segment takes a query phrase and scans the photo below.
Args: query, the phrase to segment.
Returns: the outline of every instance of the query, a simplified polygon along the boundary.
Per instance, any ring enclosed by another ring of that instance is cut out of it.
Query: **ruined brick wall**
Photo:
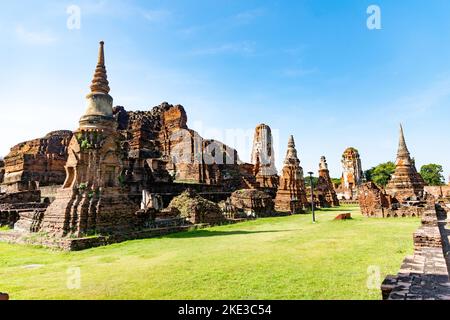
[[[72,136],[72,131],[58,131],[50,133],[43,138],[28,141],[14,146],[4,160],[4,175],[3,182],[7,192],[13,192],[31,190],[40,186],[44,186],[62,184],[65,179],[65,171],[64,166],[67,159],[67,147]]]
[[[342,164],[343,172],[340,187],[336,190],[338,195],[339,199],[346,200],[356,200],[358,193],[358,187],[362,184],[363,180],[363,173],[360,156],[358,150],[352,147],[345,150],[342,156]]]
[[[423,200],[413,204],[400,204],[397,200],[386,193],[387,192],[372,182],[371,182],[360,185],[359,190],[359,202],[362,214],[368,217],[386,218],[409,217],[420,217],[424,215],[427,205]]]
[[[125,137],[130,158],[158,158],[169,155],[171,146],[171,134],[180,129],[188,129],[186,125],[187,117],[185,110],[182,106],[174,106],[167,103],[163,103],[153,108],[149,111],[126,111],[124,107],[119,106],[114,108],[113,112],[118,124],[118,129]]]
[[[41,196],[40,191],[26,191],[22,192],[0,195],[0,226],[8,226],[11,228],[15,227],[16,222],[18,221],[22,212],[28,211],[33,212],[37,210],[44,210],[49,205],[46,203],[41,203]]]
[[[41,202],[41,195],[40,191],[36,190],[37,191],[27,191],[0,195],[0,206],[4,204],[13,204],[24,203]]]
[[[382,189],[372,182],[367,183],[363,184],[359,187],[358,199],[362,214],[371,217],[386,217],[387,211],[391,209],[392,205],[392,201],[391,197],[386,194],[383,189]]]
[[[237,211],[241,211],[245,213],[250,213],[254,214],[259,217],[270,216],[274,214],[274,203],[271,196],[264,192],[257,190],[239,190],[234,192],[231,196],[230,200],[231,204]]]
[[[241,186],[241,178],[239,174],[238,157],[237,151],[218,141],[204,139],[196,132],[187,127],[187,116],[184,108],[179,105],[174,106],[164,102],[160,106],[155,107],[150,111],[127,111],[122,107],[114,107],[114,113],[119,125],[119,132],[126,138],[122,146],[127,150],[130,164],[128,178],[129,183],[136,185],[136,193],[143,189],[151,189],[155,182],[162,182],[169,183],[173,180],[180,182],[201,183],[223,185],[226,190],[233,190]],[[158,160],[159,164],[157,169],[149,167],[149,159]]]
[[[254,174],[258,183],[261,188],[271,188],[275,189],[278,187],[279,179],[275,165],[275,157],[272,133],[271,129],[268,125],[260,124],[255,129],[252,152],[251,158],[251,162],[254,166]]]
[[[62,186],[63,185],[53,185],[51,186],[40,186],[39,190],[41,193],[41,198],[47,198],[51,201],[54,200],[58,191]]]
[[[431,194],[432,195],[436,198],[438,199],[441,198],[450,198],[450,185],[446,185],[444,186],[425,186],[424,189],[425,193]]]

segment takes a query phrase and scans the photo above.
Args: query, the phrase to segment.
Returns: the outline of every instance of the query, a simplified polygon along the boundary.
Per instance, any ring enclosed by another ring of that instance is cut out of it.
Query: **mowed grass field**
[[[419,227],[419,218],[390,219],[386,220],[364,218],[356,207],[342,207],[319,212],[317,224],[311,224],[311,215],[261,219],[254,221],[171,235],[161,238],[134,241],[78,252],[68,253],[33,247],[0,243],[0,292],[8,292],[12,299],[272,299],[381,299],[380,290],[368,288],[367,284],[370,271],[380,269],[382,280],[386,274],[396,274],[405,256],[413,252],[412,233]],[[349,221],[333,221],[334,217],[341,212],[352,212],[354,219]],[[80,270],[80,288],[73,288],[77,283],[72,277]]]

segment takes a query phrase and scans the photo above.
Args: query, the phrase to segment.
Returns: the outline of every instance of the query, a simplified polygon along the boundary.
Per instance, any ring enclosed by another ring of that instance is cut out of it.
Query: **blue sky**
[[[206,137],[224,140],[237,148],[243,160],[249,160],[250,149],[247,142],[231,141],[226,134],[230,132],[250,133],[258,123],[266,123],[274,129],[278,170],[283,160],[289,134],[295,135],[300,159],[305,171],[317,171],[321,155],[327,156],[332,176],[337,177],[341,175],[340,158],[345,147],[354,146],[360,150],[364,169],[395,158],[399,123],[403,123],[409,147],[418,164],[437,163],[444,165],[446,177],[450,172],[447,128],[450,114],[450,2],[445,0],[375,1],[356,0],[262,1],[251,0],[143,1],[0,1],[0,95],[1,99],[0,154],[5,155],[11,146],[19,142],[42,136],[55,129],[75,129],[85,108],[85,97],[95,67],[98,41],[105,40],[108,74],[115,103],[131,110],[147,110],[163,101],[184,106],[188,113],[188,124]],[[373,3],[381,8],[382,30],[370,30],[366,27],[367,7]],[[67,7],[77,5],[81,10],[81,29],[67,29]]]

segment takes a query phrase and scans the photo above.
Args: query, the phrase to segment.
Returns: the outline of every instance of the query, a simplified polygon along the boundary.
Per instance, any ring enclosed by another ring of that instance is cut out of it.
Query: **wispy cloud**
[[[47,32],[34,31],[30,31],[26,29],[21,25],[20,25],[16,27],[15,33],[19,40],[27,44],[34,45],[46,45],[51,44],[57,41],[57,38],[53,35]]]
[[[200,32],[207,32],[212,30],[216,30],[231,29],[235,28],[252,23],[258,18],[266,14],[266,10],[262,8],[255,9],[244,11],[207,23],[203,24],[188,26],[183,28],[179,30],[179,33],[185,36],[191,36],[196,34]]]
[[[80,6],[83,15],[112,15],[113,12],[116,12],[114,4],[107,0],[82,0],[77,4]],[[125,8],[120,8],[123,9]]]
[[[254,9],[241,12],[236,14],[230,18],[230,21],[239,24],[248,24],[252,22],[259,17],[265,15],[265,10],[261,8],[256,8],[258,9]]]
[[[229,54],[237,54],[250,55],[255,52],[255,42],[241,42],[239,43],[231,43],[223,44],[218,46],[206,48],[192,50],[190,54],[193,55],[199,55],[197,56],[206,55]]]
[[[179,30],[179,33],[184,36],[189,36],[193,35],[198,32],[202,29],[202,26],[188,26],[190,27],[186,27]]]
[[[82,12],[82,14],[95,16],[104,15],[114,17],[129,18],[133,17],[142,18],[149,22],[156,23],[163,22],[170,19],[173,15],[171,11],[164,9],[148,9],[129,2],[121,1],[103,0],[91,1],[83,0],[80,5]]]
[[[407,94],[401,97],[394,102],[393,110],[398,110],[406,114],[410,114],[414,116],[421,115],[427,112],[431,111],[431,109],[441,106],[444,101],[450,97],[450,76],[449,78],[437,81],[421,91],[417,93],[413,94]]]
[[[313,74],[318,72],[318,69],[316,68],[304,69],[306,68],[287,68],[283,70],[282,69],[281,74],[282,76],[292,78],[297,78],[302,77]]]
[[[299,45],[295,47],[287,48],[282,50],[283,53],[289,56],[296,57],[303,56],[308,48],[309,47],[305,44],[301,45]]]
[[[172,12],[167,10],[162,9],[160,10],[150,10],[142,11],[142,14],[145,19],[150,22],[162,22],[167,20],[171,18],[172,16]]]

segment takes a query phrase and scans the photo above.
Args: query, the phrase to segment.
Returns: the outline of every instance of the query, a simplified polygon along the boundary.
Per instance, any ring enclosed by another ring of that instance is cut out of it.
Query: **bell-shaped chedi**
[[[396,163],[396,169],[389,182],[386,188],[386,192],[398,201],[402,202],[407,199],[413,197],[423,197],[425,182],[418,172],[415,166],[415,161],[411,158],[410,153],[407,147],[402,125],[400,127],[400,135]]]
[[[86,97],[88,106],[86,111],[80,120],[80,128],[87,129],[96,129],[94,130],[103,129],[108,131],[115,130],[117,126],[113,117],[113,111],[112,107],[113,99],[109,94],[110,90],[105,64],[104,47],[104,42],[102,41],[99,48],[98,60],[93,79],[90,87],[91,91]]]
[[[339,201],[332,182],[330,176],[327,162],[325,157],[322,155],[319,167],[319,175],[317,189],[318,200],[321,207],[326,207],[339,206]]]
[[[300,213],[307,204],[304,180],[303,170],[300,164],[295,146],[294,137],[290,136],[288,144],[287,154],[285,159],[279,186],[275,200],[275,210],[281,212]]]
[[[254,137],[252,155],[252,163],[254,166],[254,174],[258,183],[260,188],[277,188],[279,179],[275,165],[275,158],[272,133],[270,127],[264,124],[261,124],[256,127]]]
[[[363,173],[359,151],[355,148],[349,146],[344,152],[342,156],[342,164],[343,172],[341,180],[341,184],[337,190],[338,198],[344,200],[357,200],[358,194],[358,187],[363,183],[363,179],[364,175]]]
[[[87,95],[88,108],[85,114],[80,120],[80,127],[74,134],[68,148],[68,159],[65,167],[66,171],[66,179],[62,188],[58,192],[55,200],[46,211],[41,226],[41,231],[60,236],[80,236],[91,233],[106,234],[113,234],[128,231],[134,227],[135,218],[134,213],[139,209],[139,205],[132,202],[128,199],[128,193],[123,184],[123,174],[126,156],[122,154],[120,146],[122,137],[117,130],[117,123],[112,116],[112,98],[109,94],[109,89],[104,62],[104,45],[101,41],[98,64],[91,87],[91,93]]]

